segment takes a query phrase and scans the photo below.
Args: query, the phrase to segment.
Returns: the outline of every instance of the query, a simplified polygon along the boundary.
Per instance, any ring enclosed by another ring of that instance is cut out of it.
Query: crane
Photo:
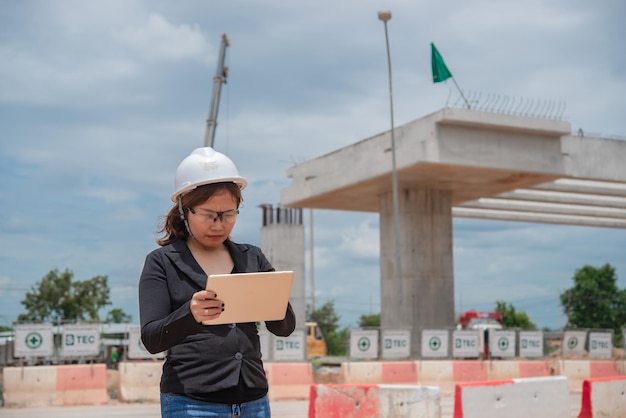
[[[213,147],[216,126],[217,124],[217,117],[222,84],[227,82],[228,68],[224,64],[226,53],[226,48],[230,47],[230,42],[226,34],[222,34],[221,39],[221,44],[216,74],[213,78],[213,89],[209,115],[207,120],[207,124],[204,141],[204,145],[208,147]]]

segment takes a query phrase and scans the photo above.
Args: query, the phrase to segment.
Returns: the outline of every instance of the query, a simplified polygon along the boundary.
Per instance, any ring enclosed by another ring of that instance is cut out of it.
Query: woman
[[[243,323],[224,325],[203,325],[202,321],[218,318],[225,307],[216,293],[204,289],[208,275],[214,274],[271,271],[275,270],[260,249],[252,245],[234,243],[229,236],[235,224],[242,199],[241,191],[247,183],[229,158],[209,147],[195,149],[176,169],[175,192],[171,198],[174,204],[167,214],[160,232],[165,235],[156,242],[161,246],[147,256],[139,284],[139,298],[142,342],[150,353],[167,352],[160,384],[162,417],[269,417],[268,385],[261,357],[259,338],[256,323]],[[267,329],[277,336],[289,336],[295,328],[295,315],[289,303],[284,320],[266,322]]]

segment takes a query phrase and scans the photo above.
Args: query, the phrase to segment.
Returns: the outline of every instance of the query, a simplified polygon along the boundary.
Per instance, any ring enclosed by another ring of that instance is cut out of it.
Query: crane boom
[[[222,34],[220,51],[216,74],[213,79],[213,89],[212,96],[204,141],[205,146],[213,147],[216,125],[217,127],[217,118],[222,84],[226,82],[228,71],[228,67],[224,67],[224,63],[226,54],[226,48],[230,46],[230,42],[226,34]]]

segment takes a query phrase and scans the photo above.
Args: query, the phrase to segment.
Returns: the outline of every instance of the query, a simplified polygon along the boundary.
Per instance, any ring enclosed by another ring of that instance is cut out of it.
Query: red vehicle
[[[501,311],[479,311],[471,310],[462,312],[457,323],[457,328],[467,330],[483,330],[480,332],[479,345],[479,349],[483,354],[483,358],[487,358],[489,348],[488,344],[489,332],[490,329],[503,329],[503,317]]]
[[[502,329],[503,321],[502,313],[498,311],[479,311],[472,310],[461,313],[459,320],[460,329]]]

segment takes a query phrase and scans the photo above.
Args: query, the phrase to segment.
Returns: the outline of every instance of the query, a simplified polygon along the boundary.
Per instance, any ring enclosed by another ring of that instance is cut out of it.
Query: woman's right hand
[[[224,304],[221,300],[217,299],[217,294],[209,290],[202,290],[194,293],[190,302],[190,310],[195,320],[199,323],[208,320],[212,320],[218,318],[224,310]]]

